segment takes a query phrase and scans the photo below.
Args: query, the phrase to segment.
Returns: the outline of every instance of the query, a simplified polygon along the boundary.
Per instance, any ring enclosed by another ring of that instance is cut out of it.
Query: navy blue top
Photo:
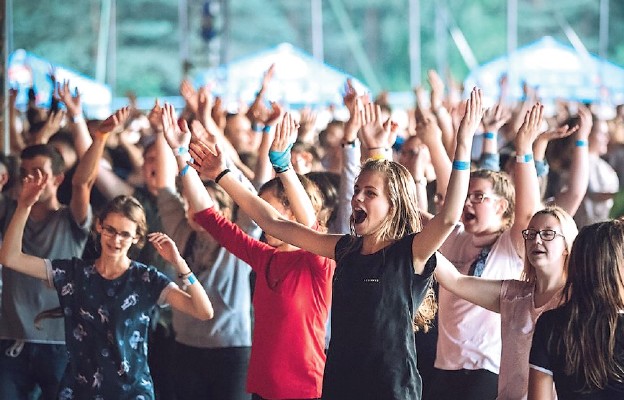
[[[164,290],[172,281],[154,268],[132,261],[128,270],[116,279],[107,280],[97,272],[94,263],[75,258],[70,260],[54,260],[51,264],[51,273],[64,315],[66,343],[69,355],[69,361],[60,386],[59,399],[154,399],[153,384],[147,363],[147,335],[151,311],[165,294]]]

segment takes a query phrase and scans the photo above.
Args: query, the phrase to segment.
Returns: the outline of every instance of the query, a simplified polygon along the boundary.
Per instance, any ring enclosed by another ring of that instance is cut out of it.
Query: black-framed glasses
[[[534,240],[538,234],[543,241],[551,241],[555,239],[555,237],[559,236],[563,237],[565,236],[551,229],[538,230],[532,229],[526,229],[522,231],[522,235],[525,240]]]
[[[485,199],[490,198],[494,199],[498,196],[490,194],[489,194],[481,192],[474,192],[472,193],[468,193],[466,199],[470,201],[470,202],[474,204],[478,204],[483,203]]]
[[[114,237],[119,236],[122,241],[127,241],[132,239],[136,236],[126,231],[118,231],[113,227],[109,225],[102,225],[102,233],[106,236],[114,238]]]

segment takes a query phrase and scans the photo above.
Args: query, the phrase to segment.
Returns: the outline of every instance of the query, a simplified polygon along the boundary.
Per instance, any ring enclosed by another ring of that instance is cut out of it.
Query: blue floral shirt
[[[154,399],[153,384],[147,363],[147,335],[151,312],[157,304],[162,304],[168,291],[175,283],[154,268],[132,260],[128,270],[118,278],[109,280],[102,277],[96,270],[94,263],[75,258],[70,260],[47,260],[49,281],[56,289],[64,315],[66,343],[69,355],[69,362],[62,380],[58,398],[63,400],[78,399],[95,399],[99,400],[116,399]]]

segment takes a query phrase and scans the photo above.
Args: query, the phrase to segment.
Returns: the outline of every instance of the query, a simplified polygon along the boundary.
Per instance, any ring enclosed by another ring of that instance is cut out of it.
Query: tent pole
[[[420,15],[420,0],[409,0],[409,17],[408,21],[409,39],[410,78],[411,87],[414,88],[421,84],[421,80],[422,69],[421,62],[421,41],[420,32],[421,28]]]
[[[2,2],[0,19],[2,42],[1,46],[3,79],[1,84],[2,94],[2,99],[1,103],[2,109],[2,122],[3,126],[2,143],[2,150],[4,155],[9,155],[10,151],[10,136],[9,132],[10,128],[9,92],[8,59],[12,44],[12,0],[7,0]]]
[[[515,79],[516,73],[513,56],[517,48],[518,20],[518,7],[517,0],[507,0],[507,48],[508,70],[507,74],[508,76],[508,82],[512,83],[517,81]],[[510,87],[508,93],[508,95],[514,96],[514,94],[518,88]],[[504,101],[508,99],[500,99]]]
[[[100,83],[105,83],[107,58],[107,49],[109,41],[109,35],[111,7],[111,0],[102,0],[100,17],[98,38],[97,57],[95,76],[96,80]]]
[[[599,55],[601,59],[600,65],[600,69],[599,73],[601,85],[604,85],[604,69],[608,55],[609,33],[609,0],[601,0],[600,3],[599,36]]]
[[[311,0],[311,25],[312,47],[312,53],[315,59],[321,62],[324,62],[323,29],[323,21],[322,0]]]

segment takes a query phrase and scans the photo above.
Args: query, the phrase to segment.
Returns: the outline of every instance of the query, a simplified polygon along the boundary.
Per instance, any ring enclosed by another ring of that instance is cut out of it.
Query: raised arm
[[[80,159],[72,180],[72,194],[70,202],[70,209],[75,220],[81,223],[87,218],[90,199],[91,190],[97,178],[100,160],[101,160],[107,138],[110,133],[125,122],[129,115],[129,110],[127,106],[118,110],[104,121],[100,126],[90,147],[83,155]]]
[[[163,259],[175,267],[176,271],[180,277],[184,277],[187,288],[186,292],[176,287],[168,292],[166,300],[173,307],[178,310],[201,320],[207,320],[213,318],[214,314],[213,307],[204,289],[192,272],[185,261],[181,256],[173,240],[163,233],[159,232],[155,232],[148,235],[149,240]]]
[[[276,126],[275,135],[269,154],[270,161],[284,187],[292,211],[297,221],[302,224],[308,227],[314,226],[317,220],[315,211],[306,191],[293,168],[291,164],[291,149],[297,134],[297,124],[290,113],[286,113],[283,118]]]
[[[452,165],[442,141],[442,132],[438,126],[435,118],[428,112],[423,113],[420,109],[416,109],[417,121],[417,125],[416,129],[417,135],[429,149],[431,160],[436,176],[436,189],[439,194],[445,197],[450,178]]]
[[[224,158],[217,144],[212,148],[201,142],[197,142],[190,145],[191,156],[195,159],[191,165],[203,175],[215,180],[226,191],[245,213],[251,217],[266,233],[279,239],[319,255],[330,258],[335,258],[334,249],[340,235],[331,235],[319,233],[300,224],[284,218],[271,206],[258,196],[252,193],[230,174],[226,168]]]
[[[442,133],[442,141],[449,157],[452,155],[455,148],[455,138],[452,118],[448,111],[444,105],[444,82],[435,70],[428,70],[428,79],[431,87],[430,100],[430,110],[435,117],[438,125]]]
[[[500,164],[498,141],[498,132],[503,125],[511,118],[511,111],[500,104],[499,103],[485,112],[482,123],[484,128],[482,153],[479,167],[495,171],[500,171]]]
[[[560,206],[573,216],[578,209],[586,193],[589,182],[589,163],[588,138],[592,128],[593,123],[591,111],[583,105],[579,105],[578,112],[580,119],[580,125],[576,131],[575,144],[572,153],[570,171],[570,177],[566,190],[560,192],[555,195],[555,204]]]
[[[16,209],[4,235],[2,245],[0,248],[0,262],[4,267],[13,269],[21,273],[43,280],[47,279],[45,263],[42,258],[36,257],[22,253],[22,245],[24,228],[32,207],[37,201],[45,189],[49,176],[41,172],[41,170],[36,170],[35,174],[26,176],[22,181],[22,186]]]
[[[514,141],[517,154],[513,178],[515,190],[515,210],[513,223],[510,233],[512,242],[516,248],[517,253],[520,257],[524,257],[524,241],[522,237],[521,231],[527,227],[530,220],[533,215],[539,208],[541,204],[541,199],[538,180],[532,153],[533,144],[539,134],[542,121],[543,106],[538,102],[526,113],[524,121],[517,133]]]
[[[67,79],[62,85],[59,82],[56,87],[55,96],[65,104],[70,122],[70,128],[74,141],[74,145],[79,159],[83,157],[87,150],[91,146],[92,140],[83,113],[80,94],[77,88],[75,88],[73,95],[70,88],[70,83]]]
[[[470,176],[470,156],[473,137],[483,115],[481,89],[474,88],[467,103],[465,114],[461,122],[457,135],[455,154],[444,204],[442,208],[425,226],[419,235],[415,236],[412,246],[415,273],[420,273],[429,257],[441,246],[460,219],[467,194]]]

